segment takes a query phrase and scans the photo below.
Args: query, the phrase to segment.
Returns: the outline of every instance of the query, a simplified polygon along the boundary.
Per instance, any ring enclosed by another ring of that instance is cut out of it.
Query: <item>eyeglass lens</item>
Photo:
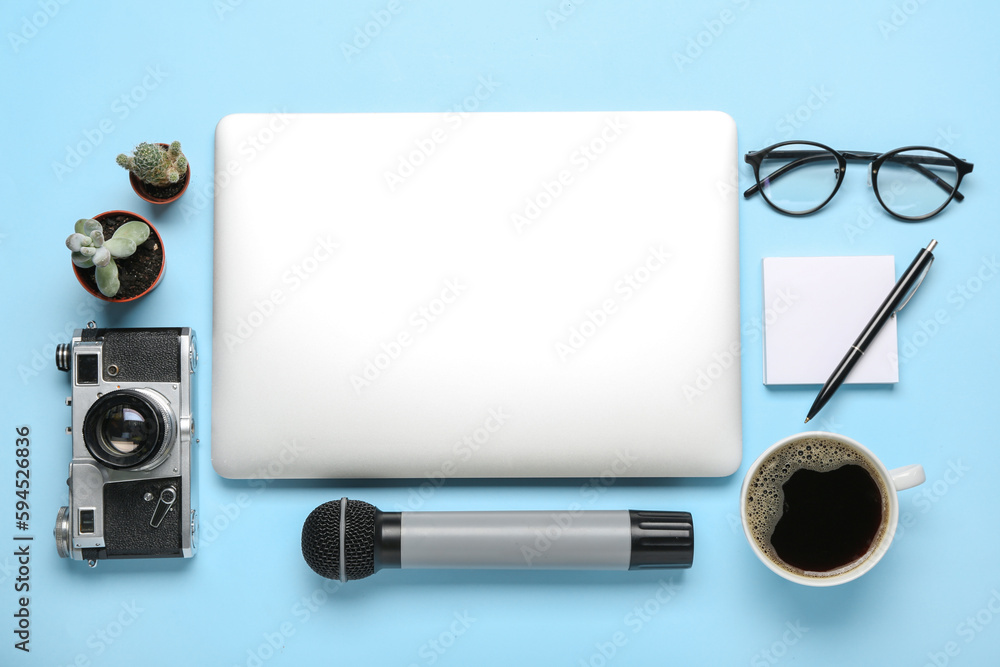
[[[814,210],[829,200],[836,188],[839,180],[839,162],[834,154],[822,148],[808,144],[787,144],[774,149],[764,156],[759,168],[759,181],[763,195],[773,206],[789,213],[806,213]]]
[[[883,162],[876,176],[876,186],[880,197],[886,208],[897,215],[908,218],[924,217],[937,211],[949,201],[958,178],[957,166],[951,158],[944,154],[930,149],[919,149],[894,153]]]

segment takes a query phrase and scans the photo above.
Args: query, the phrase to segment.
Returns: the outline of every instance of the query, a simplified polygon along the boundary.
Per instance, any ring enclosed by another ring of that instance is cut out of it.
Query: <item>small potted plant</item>
[[[121,153],[117,157],[117,164],[130,171],[130,181],[134,190],[142,199],[155,204],[165,204],[178,199],[190,183],[190,169],[187,159],[181,151],[180,141],[175,141],[169,145],[162,143],[141,143],[134,149],[132,157]]]
[[[151,291],[160,281],[166,263],[162,242],[156,230],[146,219],[128,211],[111,211],[100,214],[93,219],[81,219],[77,221],[74,232],[66,240],[66,245],[71,251],[74,270],[81,285],[95,297],[112,302],[125,302],[135,300]]]

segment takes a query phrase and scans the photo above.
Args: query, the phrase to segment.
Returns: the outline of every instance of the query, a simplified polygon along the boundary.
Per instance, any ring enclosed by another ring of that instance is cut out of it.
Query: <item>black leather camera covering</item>
[[[181,375],[179,329],[108,329],[103,334],[103,378],[107,382],[179,382]],[[108,374],[108,369],[112,364],[118,367],[117,375]]]
[[[182,521],[180,502],[182,496],[181,477],[111,483],[104,486],[104,526],[106,558],[157,557],[182,557],[181,530],[190,526],[187,520]],[[172,485],[176,492],[177,501],[163,519],[158,529],[149,525],[162,490]],[[151,500],[144,500],[145,493],[153,495]]]

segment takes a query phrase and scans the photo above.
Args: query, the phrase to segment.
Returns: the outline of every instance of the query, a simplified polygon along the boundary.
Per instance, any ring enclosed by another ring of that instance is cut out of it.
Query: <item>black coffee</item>
[[[878,486],[865,468],[855,464],[847,464],[835,470],[823,472],[799,468],[782,486],[784,496],[783,511],[769,539],[779,559],[804,571],[825,572],[839,568],[859,559],[867,553],[878,533],[882,522],[882,499]]]
[[[761,548],[776,564],[795,573],[816,576],[832,576],[863,560],[880,540],[887,524],[886,491],[874,466],[862,453],[845,444],[821,438],[807,438],[782,447],[767,458],[747,486],[747,518],[753,538]]]

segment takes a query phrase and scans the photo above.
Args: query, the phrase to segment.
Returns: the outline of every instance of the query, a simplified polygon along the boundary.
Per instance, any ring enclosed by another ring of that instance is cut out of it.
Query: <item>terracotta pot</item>
[[[84,272],[90,269],[82,269],[71,263],[75,274],[82,287],[92,295],[104,301],[115,303],[124,303],[136,300],[152,291],[160,282],[164,274],[166,261],[164,245],[161,237],[156,229],[146,218],[130,211],[115,210],[102,213],[92,218],[103,224],[106,218],[117,215],[125,215],[132,219],[142,221],[150,227],[150,237],[156,237],[161,257],[161,267],[153,283],[141,293],[133,297],[122,299],[114,297],[108,297],[101,293],[96,287],[92,287],[83,277]]]
[[[189,184],[191,175],[191,167],[189,163],[182,180],[182,187],[177,193],[170,197],[166,198],[157,197],[150,192],[149,185],[140,179],[130,171],[129,174],[130,182],[134,190],[139,197],[148,202],[155,204],[166,204],[174,201],[180,197],[186,190]],[[170,146],[165,143],[158,143],[159,146],[165,149]]]

